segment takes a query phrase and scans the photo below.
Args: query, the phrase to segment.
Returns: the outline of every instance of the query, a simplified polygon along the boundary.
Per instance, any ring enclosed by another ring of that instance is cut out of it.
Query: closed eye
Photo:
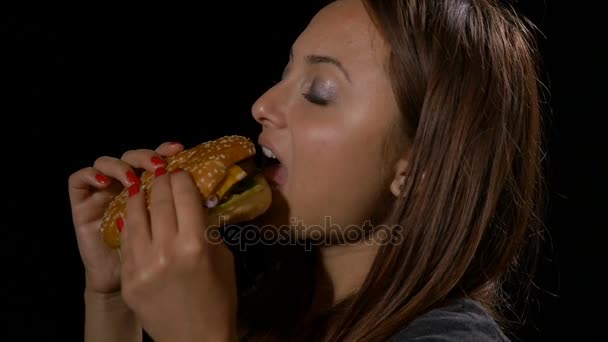
[[[313,93],[305,93],[301,95],[303,95],[305,99],[314,104],[324,106],[328,104],[329,102],[328,100]]]

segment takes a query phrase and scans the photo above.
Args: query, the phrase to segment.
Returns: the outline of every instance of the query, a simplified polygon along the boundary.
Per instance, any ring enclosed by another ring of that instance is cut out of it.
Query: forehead
[[[362,2],[358,0],[340,0],[332,3],[320,11],[311,21],[307,27],[293,45],[295,56],[312,54],[323,55],[328,55],[338,59],[348,67],[355,68],[373,65],[379,67],[383,66],[388,50],[380,34],[368,14]]]

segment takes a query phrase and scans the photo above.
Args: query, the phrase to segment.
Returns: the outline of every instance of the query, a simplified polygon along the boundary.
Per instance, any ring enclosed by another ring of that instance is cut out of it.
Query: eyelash
[[[322,106],[326,106],[329,102],[329,101],[314,94],[315,93],[304,93],[303,95],[305,99],[314,104]]]

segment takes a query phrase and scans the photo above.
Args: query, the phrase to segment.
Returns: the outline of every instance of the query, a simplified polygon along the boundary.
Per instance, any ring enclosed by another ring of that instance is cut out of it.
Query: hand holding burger
[[[236,282],[231,251],[222,243],[211,243],[207,238],[208,228],[223,219],[228,224],[252,219],[263,213],[270,206],[271,194],[267,182],[257,171],[251,159],[256,149],[248,140],[238,137],[225,137],[193,148],[166,159],[166,165],[157,168],[155,172],[144,172],[140,181],[127,188],[112,201],[102,221],[102,236],[107,245],[121,250],[121,290],[125,303],[135,312],[143,327],[155,340],[234,340],[236,336]]]

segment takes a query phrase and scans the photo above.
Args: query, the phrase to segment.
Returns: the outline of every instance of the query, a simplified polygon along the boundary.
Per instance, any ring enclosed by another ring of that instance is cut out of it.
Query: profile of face
[[[383,158],[383,141],[400,115],[386,66],[389,50],[361,2],[357,0],[340,0],[325,7],[314,17],[292,46],[290,57],[281,81],[261,96],[253,105],[252,112],[256,121],[262,125],[260,144],[270,149],[282,163],[272,176],[280,185],[274,193],[284,198],[289,209],[275,204],[263,219],[267,223],[277,224],[299,223],[294,229],[315,226],[327,229],[342,229],[350,225],[360,226],[376,212],[379,194],[390,192],[386,177],[394,178],[395,174],[391,167],[387,172],[380,172],[387,162]]]

